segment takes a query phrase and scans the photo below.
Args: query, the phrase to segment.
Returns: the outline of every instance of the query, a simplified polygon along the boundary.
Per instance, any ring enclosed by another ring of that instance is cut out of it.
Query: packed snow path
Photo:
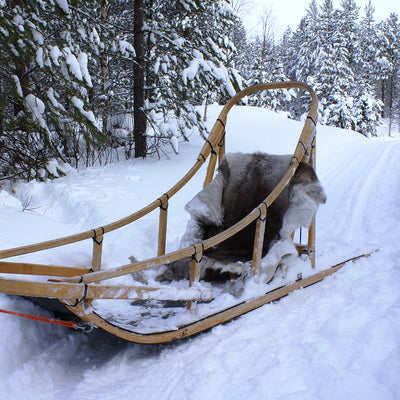
[[[322,268],[364,251],[379,248],[371,257],[347,266],[319,284],[293,293],[276,303],[267,305],[233,321],[187,340],[167,345],[149,346],[121,342],[98,330],[88,337],[81,333],[0,314],[0,399],[321,399],[398,399],[400,392],[400,250],[400,141],[367,140],[356,133],[318,126],[317,153],[318,175],[327,192],[328,203],[320,207],[317,218],[317,264]],[[14,197],[0,190],[1,247],[5,248],[64,235],[97,226],[130,213],[161,194],[173,184],[193,162],[202,142],[194,137],[191,143],[181,146],[181,156],[162,161],[127,161],[101,168],[91,168],[52,182],[18,185]],[[264,110],[236,108],[228,124],[227,146],[229,151],[266,151],[272,153],[291,153],[302,125]],[[112,266],[125,263],[131,253],[143,258],[154,255],[157,213],[143,221],[106,237],[104,262]],[[182,207],[201,186],[201,175],[171,202],[167,245],[171,249],[177,246],[188,218]],[[47,255],[37,253],[23,259],[71,264],[88,262],[91,248],[89,244],[71,246],[71,252],[56,250]],[[46,315],[44,311],[21,299],[0,294],[0,308]]]

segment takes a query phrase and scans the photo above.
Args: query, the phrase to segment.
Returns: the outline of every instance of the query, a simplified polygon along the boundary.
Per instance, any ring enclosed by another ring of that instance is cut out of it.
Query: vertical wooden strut
[[[264,238],[265,230],[267,215],[267,205],[263,202],[259,207],[260,215],[256,222],[256,227],[254,243],[253,251],[252,264],[252,268],[255,281],[257,282],[259,281],[261,266],[261,262],[263,247]]]
[[[314,215],[310,226],[308,232],[308,247],[310,252],[310,256],[311,264],[312,268],[315,268],[315,251],[316,229],[316,216]],[[312,167],[316,170],[316,153],[315,149],[316,147],[316,136],[314,136],[310,151],[310,157],[309,162]]]
[[[225,152],[225,127],[226,117],[224,118],[225,122],[221,119],[222,117],[217,119],[218,125],[216,125],[216,132],[218,132],[218,137],[216,141],[210,140],[205,141],[209,145],[211,149],[211,153],[206,173],[206,175],[203,186],[204,187],[212,181],[217,161],[220,162]],[[215,144],[215,148],[213,147]]]
[[[217,152],[212,147],[212,151],[211,153],[207,170],[206,175],[205,181],[203,186],[205,187],[206,185],[212,181],[217,161]],[[212,143],[208,142],[210,145],[211,147],[211,144]]]
[[[166,246],[166,235],[167,225],[168,205],[168,201],[169,197],[168,194],[164,194],[160,199],[159,197],[160,205],[159,225],[158,240],[158,247],[157,256],[161,256],[165,254]]]
[[[193,286],[193,283],[199,282],[200,278],[201,268],[201,262],[203,257],[204,247],[203,243],[199,243],[201,244],[194,245],[195,252],[192,257],[190,269],[189,286],[189,287]],[[192,311],[197,302],[187,301],[187,309]]]
[[[99,271],[101,268],[102,252],[102,248],[104,232],[104,227],[99,227],[101,228],[93,229],[93,231],[94,235],[92,239],[93,239],[93,244],[92,263],[92,267],[93,271]]]
[[[225,130],[225,126],[222,121],[220,120],[219,120],[221,124],[223,124],[224,128],[223,136],[218,144],[218,166],[220,165],[222,158],[225,154],[225,136],[226,132]]]

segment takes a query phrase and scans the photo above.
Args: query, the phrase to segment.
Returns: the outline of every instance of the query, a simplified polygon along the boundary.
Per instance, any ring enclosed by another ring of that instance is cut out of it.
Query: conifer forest
[[[400,23],[397,13],[392,13],[384,20],[375,20],[373,2],[362,8],[353,0],[341,0],[339,7],[334,7],[331,0],[312,0],[308,5],[295,30],[289,28],[281,35],[275,34],[264,15],[261,33],[250,37],[244,27],[239,11],[243,1],[206,0],[0,0],[0,182],[7,180],[41,180],[61,176],[67,164],[74,167],[106,164],[124,158],[166,156],[191,134],[208,135],[203,118],[207,104],[224,102],[242,88],[258,83],[294,80],[310,84],[319,98],[319,123],[354,130],[367,137],[374,137],[383,118],[388,124],[388,134],[399,126],[400,104]],[[308,109],[309,100],[301,91],[278,91],[259,93],[248,98],[246,104],[286,112],[289,118],[300,119]]]

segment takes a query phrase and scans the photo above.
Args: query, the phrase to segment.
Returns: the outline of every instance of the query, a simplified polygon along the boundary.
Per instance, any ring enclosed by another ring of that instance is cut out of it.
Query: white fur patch
[[[311,183],[306,185],[300,184],[293,186],[291,189],[289,206],[284,216],[282,226],[280,233],[281,238],[285,240],[290,240],[290,235],[297,229],[301,227],[308,228],[310,225],[320,203],[325,202],[326,197],[322,187],[319,183]]]
[[[214,179],[190,201],[186,204],[185,208],[193,218],[195,218],[209,224],[221,225],[223,220],[222,197],[224,182],[222,174],[218,173]]]
[[[279,240],[272,245],[267,254],[261,261],[261,270],[266,274],[265,283],[268,283],[274,276],[275,272],[279,265],[289,266],[294,260],[298,255],[296,248],[291,240]]]

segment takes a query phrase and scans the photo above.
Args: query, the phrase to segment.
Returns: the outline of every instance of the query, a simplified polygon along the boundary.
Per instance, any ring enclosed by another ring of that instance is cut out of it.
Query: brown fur
[[[208,218],[203,218],[197,213],[191,215],[198,227],[196,239],[205,240],[223,231],[239,221],[247,215],[263,201],[277,185],[287,169],[291,160],[291,156],[270,155],[263,153],[246,154],[240,153],[226,154],[220,165],[219,172],[223,178],[223,187],[221,203],[216,206],[222,206],[223,219],[216,224],[211,223]],[[265,256],[272,242],[278,239],[284,215],[289,205],[291,188],[296,185],[305,185],[319,181],[314,170],[309,164],[301,162],[289,184],[269,208],[263,247],[263,257]],[[213,268],[215,261],[226,263],[250,260],[252,255],[255,231],[255,222],[234,236],[215,247],[206,251],[202,269],[202,277],[206,276],[206,271],[209,267]],[[165,279],[180,279],[188,277],[189,271],[190,259],[188,258],[168,265],[160,280]],[[315,201],[319,203],[325,202],[325,198]],[[213,208],[213,203],[207,205]],[[322,198],[324,194],[322,189]]]

